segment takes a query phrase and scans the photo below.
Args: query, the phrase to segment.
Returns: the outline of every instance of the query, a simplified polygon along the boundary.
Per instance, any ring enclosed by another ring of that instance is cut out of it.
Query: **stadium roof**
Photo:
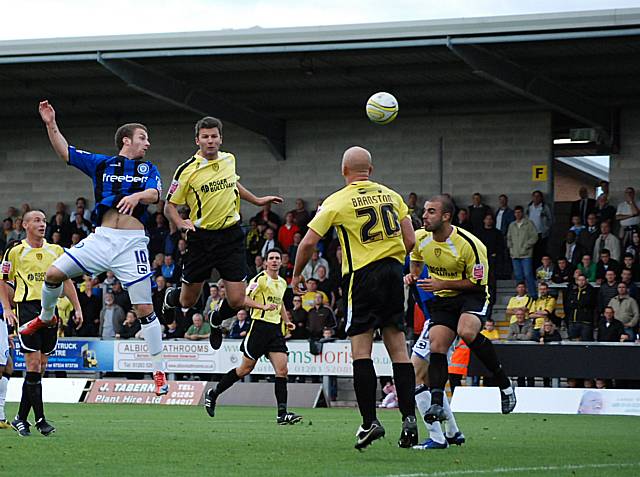
[[[611,151],[616,142],[617,117],[621,107],[640,104],[640,8],[583,12],[300,28],[227,30],[204,32],[8,41],[0,42],[0,126],[36,125],[35,104],[44,96],[65,110],[65,123],[92,124],[100,119],[117,121],[143,118],[178,117],[185,111],[190,115],[213,114],[262,135],[279,155],[284,155],[286,120],[321,116],[354,117],[362,114],[367,96],[383,89],[397,96],[403,115],[414,115],[503,111],[544,110],[554,111],[554,137],[568,137],[570,128],[594,128],[600,142],[574,151],[571,145],[557,146],[572,155]]]

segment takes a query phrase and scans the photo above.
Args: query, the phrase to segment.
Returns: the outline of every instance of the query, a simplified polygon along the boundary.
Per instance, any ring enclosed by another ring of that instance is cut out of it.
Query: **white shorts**
[[[96,231],[70,249],[65,249],[65,254],[59,257],[52,265],[59,269],[70,278],[85,274],[94,276],[111,270],[129,293],[132,304],[151,304],[151,282],[149,278],[153,274],[149,262],[147,245],[149,241],[143,230],[126,230],[103,227],[97,227]]]
[[[7,323],[4,319],[0,318],[0,366],[6,366],[9,358],[10,352]]]
[[[412,353],[422,359],[429,362],[430,356],[429,326],[430,322],[426,321],[424,324],[423,329],[419,337],[416,341],[412,349]],[[451,356],[456,343],[457,343],[457,337],[449,348],[447,355],[447,360],[450,361]]]

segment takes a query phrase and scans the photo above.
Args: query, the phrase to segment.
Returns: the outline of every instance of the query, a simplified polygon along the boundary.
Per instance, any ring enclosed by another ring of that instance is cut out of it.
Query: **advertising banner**
[[[170,391],[164,396],[155,396],[155,383],[151,380],[96,380],[85,398],[85,403],[148,404],[179,405],[199,405],[207,383],[202,381],[168,381]]]
[[[542,388],[516,388],[517,398],[517,404],[514,413],[573,414],[633,415],[640,416],[640,390],[592,389]],[[500,398],[498,388],[458,386],[455,391],[451,404],[452,410],[456,412],[477,412],[500,413]]]
[[[113,369],[113,341],[106,341],[86,339],[78,339],[68,338],[58,340],[56,350],[49,357],[47,368],[48,371],[110,371]],[[22,371],[26,369],[24,356],[20,349],[20,342],[18,338],[14,340],[15,348],[13,353],[14,363],[14,369]]]
[[[87,385],[87,379],[55,378],[42,378],[42,397],[44,403],[75,403],[79,402],[82,394]],[[6,402],[20,402],[22,394],[23,378],[13,378],[9,380]]]

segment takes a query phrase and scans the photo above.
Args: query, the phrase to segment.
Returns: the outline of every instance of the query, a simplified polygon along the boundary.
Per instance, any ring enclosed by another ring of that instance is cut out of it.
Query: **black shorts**
[[[400,330],[405,332],[403,269],[402,264],[393,258],[385,258],[371,263],[360,269],[343,277],[342,285],[347,321],[346,330],[348,337],[364,333],[369,330],[393,326]]]
[[[260,320],[253,320],[249,330],[242,343],[240,349],[246,357],[253,360],[257,360],[264,355],[274,352],[288,353],[288,351],[282,330],[282,324],[276,324]]]
[[[39,352],[48,355],[54,352],[57,345],[58,336],[57,333],[57,327],[39,329],[34,335],[24,336],[18,333],[22,353]],[[41,303],[37,299],[32,301],[20,302],[16,303],[17,316],[20,325],[27,323],[39,315],[41,310]]]
[[[430,327],[437,325],[444,325],[456,332],[461,314],[466,313],[476,315],[483,324],[487,317],[488,305],[488,299],[485,292],[475,292],[471,293],[462,293],[453,297],[436,297],[435,299],[427,301],[427,305],[430,316]]]
[[[187,283],[199,283],[210,279],[212,270],[216,268],[222,279],[231,282],[240,282],[246,279],[247,273],[246,255],[244,244],[244,233],[238,224],[226,229],[220,230],[210,230],[199,229],[187,232],[187,250],[183,265],[182,280]]]

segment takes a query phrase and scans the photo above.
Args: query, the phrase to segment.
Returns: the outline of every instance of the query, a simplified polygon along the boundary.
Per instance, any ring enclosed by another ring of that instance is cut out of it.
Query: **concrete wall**
[[[620,153],[611,156],[610,167],[610,190],[612,198],[611,203],[616,206],[623,198],[623,193],[625,188],[631,186],[637,190],[636,198],[640,198],[640,109],[637,108],[633,109],[630,108],[623,111],[621,115],[620,124],[621,129],[620,134],[621,138],[620,149]]]
[[[532,189],[548,191],[546,183],[531,183],[531,165],[546,163],[550,154],[550,115],[546,113],[514,113],[460,116],[400,117],[391,125],[380,127],[363,120],[291,120],[288,125],[286,162],[277,162],[259,137],[233,125],[225,126],[225,149],[236,153],[241,182],[257,194],[281,194],[286,200],[286,205],[274,210],[281,212],[293,207],[295,198],[302,197],[313,206],[317,198],[328,195],[343,185],[339,167],[342,152],[351,145],[361,145],[370,149],[374,158],[374,179],[396,189],[405,196],[414,190],[422,199],[439,192],[438,146],[440,136],[444,138],[444,191],[452,193],[461,207],[469,205],[472,192],[480,191],[486,198],[485,202],[494,207],[499,193],[508,193],[512,205],[528,202]],[[43,128],[0,132],[0,214],[10,205],[18,206],[24,202],[51,211],[58,200],[71,204],[77,196],[84,195],[92,199],[91,183],[80,171],[68,167],[53,154]],[[148,157],[158,164],[166,188],[176,167],[194,152],[192,122],[160,125],[149,121],[152,149]],[[66,128],[61,120],[62,131],[72,144],[93,152],[113,153],[112,136],[116,125]],[[253,206],[243,205],[243,215],[247,217],[258,211]]]

